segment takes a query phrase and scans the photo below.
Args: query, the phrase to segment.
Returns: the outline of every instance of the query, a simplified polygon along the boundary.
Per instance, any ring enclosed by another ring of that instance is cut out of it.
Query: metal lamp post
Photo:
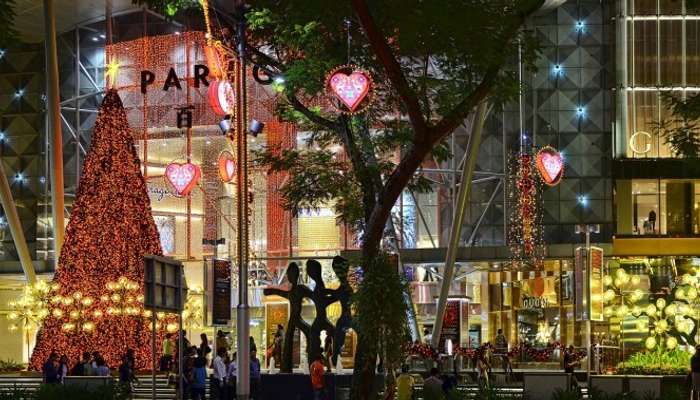
[[[576,226],[575,232],[578,234],[585,233],[585,247],[587,256],[585,262],[589,262],[591,246],[590,239],[590,233],[600,233],[600,225],[596,224],[582,224]],[[586,340],[587,362],[587,376],[590,378],[592,363],[592,353],[591,344],[592,328],[589,314],[586,319]]]

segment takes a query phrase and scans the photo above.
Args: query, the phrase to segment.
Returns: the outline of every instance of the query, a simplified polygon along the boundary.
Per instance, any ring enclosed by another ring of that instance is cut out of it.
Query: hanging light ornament
[[[225,58],[221,42],[213,39],[209,10],[209,0],[201,0],[201,2],[206,28],[206,36],[207,42],[204,48],[204,52],[210,74],[218,79],[223,79],[225,76]]]
[[[201,171],[198,166],[190,162],[182,163],[173,162],[167,165],[164,176],[166,180],[173,188],[179,196],[187,196],[197,184],[201,175]]]
[[[536,161],[537,168],[544,183],[550,186],[555,186],[561,181],[564,171],[564,162],[560,152],[550,146],[545,146],[537,152]]]
[[[347,64],[334,68],[327,76],[325,85],[329,93],[341,102],[333,104],[338,110],[344,113],[352,114],[360,112],[366,108],[369,103],[368,96],[372,88],[373,82],[371,76],[368,71],[361,69],[353,64]]]
[[[227,151],[223,151],[218,158],[218,171],[220,179],[225,183],[231,182],[235,176],[236,166],[234,158],[232,154]]]

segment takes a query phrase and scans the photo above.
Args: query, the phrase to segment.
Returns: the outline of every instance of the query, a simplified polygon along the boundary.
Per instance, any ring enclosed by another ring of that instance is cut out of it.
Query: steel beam
[[[5,174],[3,162],[0,162],[0,201],[4,210],[11,233],[27,282],[31,284],[36,283],[36,275],[22,226],[11,191],[9,183]]]
[[[461,184],[459,190],[451,228],[449,243],[446,253],[445,262],[445,269],[438,304],[435,322],[433,326],[432,343],[433,347],[437,348],[440,340],[440,333],[445,312],[450,285],[454,276],[456,255],[459,246],[462,224],[465,216],[468,203],[468,199],[470,194],[471,184]],[[489,110],[488,104],[484,101],[478,105],[472,124],[470,137],[467,152],[468,157],[464,165],[461,181],[463,183],[468,183],[472,181],[472,176],[476,165],[477,157],[481,141],[484,123]]]

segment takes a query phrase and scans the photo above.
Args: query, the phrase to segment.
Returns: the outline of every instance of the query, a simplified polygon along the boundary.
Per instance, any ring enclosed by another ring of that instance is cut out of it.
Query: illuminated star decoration
[[[106,67],[105,78],[108,88],[113,88],[115,84],[117,79],[120,66],[119,62],[115,58],[110,61]]]

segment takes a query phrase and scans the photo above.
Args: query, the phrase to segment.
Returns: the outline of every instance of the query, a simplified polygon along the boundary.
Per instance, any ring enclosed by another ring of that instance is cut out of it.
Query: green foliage
[[[667,350],[660,347],[652,351],[648,351],[636,353],[623,362],[617,365],[617,374],[644,375],[686,375],[689,369],[691,355],[687,352],[679,349]]]
[[[178,11],[200,6],[200,1],[196,0],[132,0],[132,4],[147,5],[151,9],[168,17],[173,17]]]
[[[684,100],[666,93],[663,97],[664,102],[671,111],[670,117],[653,124],[653,130],[664,139],[664,143],[668,145],[674,153],[680,157],[687,158],[698,158],[700,155],[700,134],[697,121],[700,116],[700,99],[697,95],[688,99]]]
[[[583,398],[580,390],[573,388],[565,390],[559,389],[555,390],[550,400],[580,400]]]
[[[51,385],[43,384],[34,392],[30,392],[24,389],[16,388],[0,392],[0,400],[63,400],[67,399],[74,400],[128,400],[129,394],[122,390],[119,385],[113,383],[111,384],[87,389],[83,387],[74,385]]]
[[[406,304],[403,297],[407,290],[407,282],[398,272],[396,265],[391,263],[386,254],[381,254],[368,265],[363,265],[364,277],[358,291],[353,295],[352,302],[355,313],[354,322],[356,331],[366,342],[368,354],[378,354],[384,359],[384,364],[388,370],[394,370],[406,359],[402,349],[407,335],[407,313]]]
[[[0,360],[0,372],[11,372],[20,371],[24,369],[25,365],[8,358],[8,359],[4,360]]]
[[[0,47],[6,47],[16,43],[18,39],[18,34],[14,27],[14,22],[16,15],[15,9],[16,5],[15,0],[0,0]]]

